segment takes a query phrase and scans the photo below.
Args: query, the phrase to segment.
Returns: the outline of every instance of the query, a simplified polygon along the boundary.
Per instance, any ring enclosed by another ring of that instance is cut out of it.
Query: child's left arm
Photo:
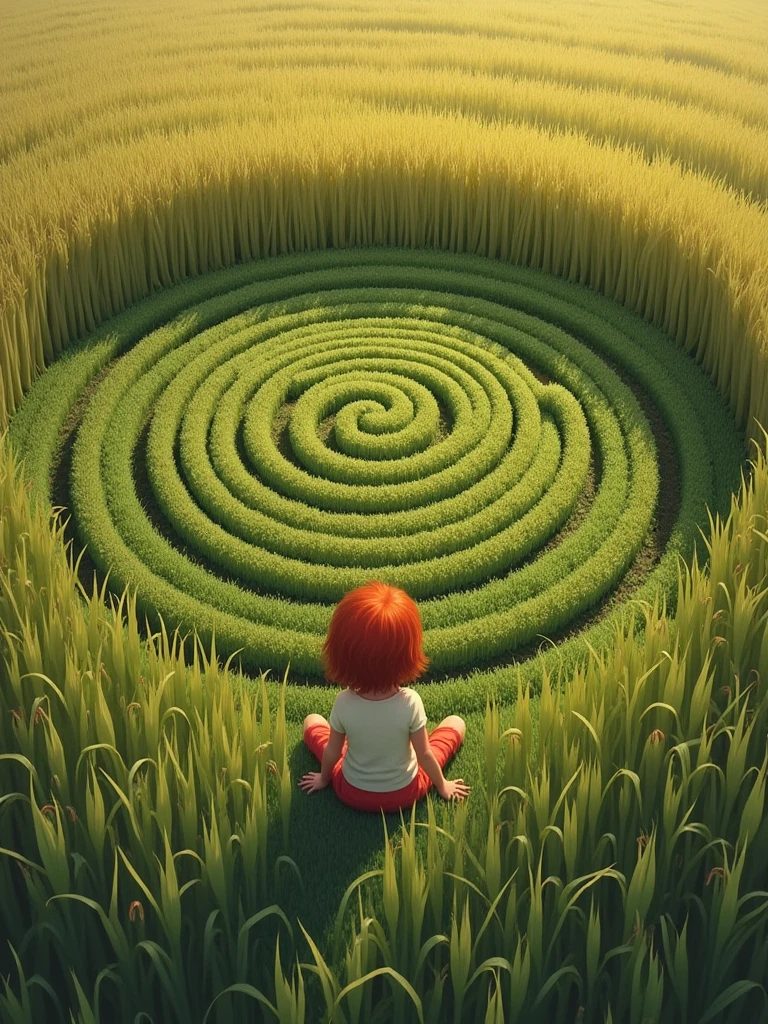
[[[345,738],[345,733],[339,732],[331,727],[329,740],[323,751],[320,772],[308,772],[301,780],[299,784],[304,791],[309,793],[327,787],[330,782],[333,768],[341,755],[343,745]]]

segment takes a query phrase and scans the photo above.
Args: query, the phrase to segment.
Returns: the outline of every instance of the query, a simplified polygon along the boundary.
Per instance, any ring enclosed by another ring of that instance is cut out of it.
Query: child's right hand
[[[469,794],[471,787],[465,784],[462,778],[455,780],[445,780],[443,785],[438,791],[440,796],[447,800],[454,799],[458,801],[462,800]]]

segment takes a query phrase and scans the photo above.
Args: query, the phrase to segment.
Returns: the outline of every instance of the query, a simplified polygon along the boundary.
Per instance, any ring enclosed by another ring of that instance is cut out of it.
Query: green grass
[[[427,799],[403,831],[391,815],[386,823],[391,842],[381,847],[381,819],[341,807],[332,792],[304,795],[295,784],[313,761],[298,739],[304,712],[329,708],[334,690],[248,681],[200,652],[187,659],[177,638],[162,633],[142,640],[133,600],[111,608],[98,591],[81,602],[60,542],[40,508],[32,516],[27,491],[4,451],[0,463],[0,622],[0,830],[0,898],[6,942],[0,949],[0,1017],[15,1023],[153,1019],[227,1024],[236,1016],[289,1022],[485,1022],[490,1008],[500,1019],[531,1024],[574,1019],[583,1005],[588,1024],[640,1020],[766,1023],[768,969],[765,787],[768,668],[766,605],[768,470],[762,453],[726,523],[712,526],[707,544],[708,567],[682,570],[675,619],[647,606],[640,614],[641,634],[628,621],[603,653],[554,680],[544,673],[538,698],[469,714],[467,740],[448,773],[467,777],[474,787],[468,801],[453,807]],[[430,723],[448,713],[453,684],[422,686]],[[480,691],[465,691],[465,712]]]
[[[109,368],[87,402],[74,439],[68,496],[78,540],[113,588],[137,587],[141,613],[197,632],[252,670],[286,668],[308,679],[320,675],[319,650],[334,603],[348,590],[374,576],[404,587],[419,601],[433,678],[469,678],[476,710],[488,691],[513,694],[517,674],[505,666],[540,637],[564,635],[574,621],[607,600],[641,551],[664,493],[649,419],[623,377],[637,381],[674,441],[678,456],[679,510],[663,553],[632,596],[674,598],[677,554],[691,555],[707,508],[722,511],[737,480],[744,442],[709,381],[679,349],[656,330],[595,293],[530,270],[450,253],[374,249],[317,253],[257,262],[188,282],[126,311],[48,369],[32,390],[10,428],[38,498],[48,502],[62,426],[91,378]],[[586,643],[577,636],[543,659],[548,668],[584,655]],[[159,531],[132,476],[136,459],[144,459]],[[612,637],[616,619],[610,612],[583,638],[599,647]],[[594,500],[571,522],[588,475],[596,470]],[[537,677],[542,661],[527,661],[525,677]]]
[[[533,1021],[576,1014],[581,993],[602,986],[589,1005],[652,1016],[662,1003],[660,934],[694,961],[718,957],[708,997],[739,1000],[737,954],[687,938],[681,908],[714,868],[748,879],[751,900],[763,884],[753,855],[744,866],[734,846],[758,811],[743,779],[760,794],[760,745],[732,705],[723,709],[715,737],[701,731],[716,707],[715,680],[731,679],[732,666],[716,636],[708,653],[685,639],[703,636],[701,604],[678,579],[679,555],[693,556],[707,510],[726,511],[744,458],[742,437],[703,372],[658,331],[592,292],[529,270],[446,253],[373,249],[270,259],[190,281],[126,311],[55,362],[34,385],[10,428],[38,511],[34,528],[6,469],[6,506],[18,507],[14,536],[5,540],[9,582],[1,595],[6,660],[0,737],[7,751],[0,819],[14,839],[0,865],[24,864],[30,875],[0,869],[0,889],[14,951],[0,954],[24,991],[45,966],[61,991],[73,988],[62,951],[69,946],[84,1017],[114,969],[121,980],[110,1005],[131,1016],[147,1005],[167,1019],[189,1020],[208,1006],[216,1024],[243,1012],[245,998],[295,1001],[300,978],[314,1012],[342,997],[356,1019],[439,1019],[444,997],[454,1020],[481,1020],[490,998]],[[450,712],[466,717],[467,739],[446,773],[473,786],[466,804],[419,803],[413,833],[391,814],[383,824],[396,843],[382,847],[382,819],[345,808],[330,790],[307,796],[296,782],[317,764],[300,740],[303,715],[329,712],[336,689],[318,684],[319,650],[334,603],[345,590],[375,575],[405,587],[419,599],[431,677],[418,685],[432,726]],[[75,538],[114,591],[136,587],[136,604],[111,613],[97,590],[82,609],[44,527],[64,429],[77,419],[66,483]],[[753,618],[760,582],[712,603],[727,620],[737,678],[748,678],[762,650]],[[669,519],[665,548],[631,592],[644,634],[610,601],[662,513]],[[268,668],[307,685],[256,683],[201,659],[198,647],[169,636],[166,626],[195,627],[206,649],[233,656],[233,667]],[[675,510],[663,509],[669,483],[659,471],[653,420],[676,451]],[[542,634],[559,636],[602,607],[605,617],[538,657],[527,656]],[[657,609],[681,596],[682,635]],[[740,950],[754,940],[747,913],[732,928]],[[726,560],[750,562],[734,527]],[[682,955],[664,951],[664,970],[677,981]],[[487,973],[511,984],[503,999],[486,988]],[[532,680],[542,695],[516,702],[519,684]],[[722,911],[714,894],[701,913],[713,922]],[[144,614],[157,632],[145,643],[138,632]],[[719,787],[704,762],[709,755],[726,781]],[[673,871],[672,856],[684,856],[685,880]],[[715,545],[712,577],[726,577]],[[586,946],[605,957],[602,967],[583,954]],[[390,982],[360,982],[373,969]]]

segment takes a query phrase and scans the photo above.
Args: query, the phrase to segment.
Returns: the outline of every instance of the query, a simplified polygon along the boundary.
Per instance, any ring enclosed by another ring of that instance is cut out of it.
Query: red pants
[[[356,810],[378,812],[391,812],[410,807],[427,793],[432,783],[423,768],[419,766],[417,774],[409,785],[392,792],[377,792],[360,789],[348,783],[342,772],[342,764],[348,745],[345,738],[340,758],[333,767],[331,782],[336,795],[342,802]],[[461,746],[462,738],[458,731],[448,725],[434,729],[429,735],[430,748],[442,769]],[[322,762],[322,755],[330,737],[330,725],[326,722],[312,725],[304,731],[304,742],[318,760]]]

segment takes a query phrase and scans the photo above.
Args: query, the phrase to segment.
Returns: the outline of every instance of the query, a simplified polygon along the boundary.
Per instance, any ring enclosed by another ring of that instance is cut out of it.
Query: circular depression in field
[[[218,653],[238,651],[245,667],[320,675],[320,648],[334,604],[347,590],[375,578],[401,586],[419,602],[433,676],[465,673],[518,659],[543,637],[560,638],[607,614],[617,593],[645,599],[674,592],[678,553],[689,556],[708,507],[721,510],[737,483],[744,442],[711,383],[674,343],[630,312],[586,289],[534,271],[476,257],[424,250],[367,249],[329,251],[263,260],[205,276],[158,294],[104,325],[45,371],[12,423],[11,433],[39,493],[71,510],[73,536],[113,589],[136,588],[140,608],[153,620],[215,636]]]

